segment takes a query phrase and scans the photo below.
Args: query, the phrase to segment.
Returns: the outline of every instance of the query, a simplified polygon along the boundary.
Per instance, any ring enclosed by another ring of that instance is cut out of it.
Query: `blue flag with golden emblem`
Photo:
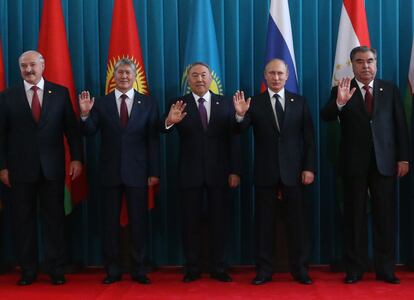
[[[190,92],[188,84],[187,75],[188,69],[191,63],[198,62],[204,62],[210,66],[213,79],[209,89],[214,93],[219,94],[223,94],[223,80],[220,66],[214,21],[211,7],[210,0],[189,0],[188,5],[189,11],[188,30],[185,43],[183,73],[181,84],[181,90],[184,95]]]

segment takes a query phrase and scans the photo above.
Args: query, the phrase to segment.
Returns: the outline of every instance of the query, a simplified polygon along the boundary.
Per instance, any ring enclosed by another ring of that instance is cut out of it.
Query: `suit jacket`
[[[280,179],[286,186],[296,186],[301,184],[301,172],[305,170],[315,172],[315,161],[316,149],[314,136],[313,125],[309,110],[304,97],[290,92],[285,89],[285,105],[284,122],[280,132],[277,127],[276,120],[268,91],[252,98],[250,107],[242,122],[238,123],[234,121],[238,130],[244,131],[251,125],[253,126],[255,150],[254,157],[254,181],[256,186],[273,186],[277,185]]]
[[[157,103],[150,97],[134,91],[134,96],[132,108],[127,126],[126,128],[122,129],[120,123],[120,119],[114,92],[96,100],[88,118],[81,122],[81,129],[83,134],[87,135],[91,135],[100,130],[101,135],[100,160],[100,181],[103,186],[116,186],[121,184],[132,187],[139,187],[143,188],[147,186],[147,180],[149,176],[159,177],[159,143],[158,120],[158,112]]]
[[[171,99],[167,108],[167,112],[161,120],[161,127],[163,132],[169,132],[176,129],[179,135],[179,180],[181,187],[185,188],[200,187],[204,185],[218,187],[223,187],[228,186],[228,176],[231,174],[240,174],[241,165],[240,156],[240,145],[238,136],[232,130],[232,120],[235,114],[232,102],[224,97],[211,92],[211,107],[209,123],[206,132],[203,128],[198,108],[192,93],[190,93],[182,97]],[[187,114],[183,120],[169,129],[165,129],[165,122],[170,106],[178,100],[183,100],[186,104],[186,110]]]
[[[339,111],[336,103],[337,87],[332,89],[330,100],[321,111],[321,116],[324,121],[336,121],[339,116],[341,132],[341,137],[339,159],[339,172],[344,175],[353,176],[362,176],[367,175],[372,147],[373,145],[375,154],[378,170],[382,175],[391,176],[396,174],[396,167],[397,161],[409,161],[408,132],[405,116],[400,99],[398,89],[394,84],[378,79],[374,80],[373,90],[374,106],[371,120],[366,110],[363,96],[354,78],[351,82],[351,88],[356,87],[356,90],[347,104]]]
[[[8,169],[11,182],[32,182],[37,180],[42,171],[47,180],[63,180],[65,176],[65,156],[63,135],[66,135],[70,149],[71,160],[82,160],[82,142],[78,122],[73,111],[68,90],[64,87],[50,82],[45,81],[41,114],[39,124],[34,121],[24,88],[23,82],[18,86],[5,90],[0,96],[0,169]]]

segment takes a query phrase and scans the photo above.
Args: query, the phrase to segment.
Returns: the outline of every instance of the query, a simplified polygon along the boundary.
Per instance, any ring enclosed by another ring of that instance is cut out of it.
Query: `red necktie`
[[[39,99],[37,91],[39,88],[36,86],[32,86],[31,88],[33,92],[32,102],[31,106],[33,118],[34,118],[36,122],[39,122],[41,112],[41,108]]]
[[[128,120],[129,119],[128,115],[128,111],[127,107],[126,102],[127,95],[123,94],[122,93],[121,98],[120,113],[120,117],[121,127],[124,128],[127,126]]]
[[[365,90],[366,91],[365,96],[365,106],[367,111],[370,117],[372,115],[373,107],[373,96],[368,85],[367,85],[363,87]]]

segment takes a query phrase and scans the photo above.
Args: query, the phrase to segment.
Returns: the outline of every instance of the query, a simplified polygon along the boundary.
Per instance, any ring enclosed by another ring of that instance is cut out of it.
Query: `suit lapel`
[[[108,97],[107,102],[108,109],[108,113],[111,119],[114,121],[115,125],[119,127],[119,129],[121,129],[120,118],[118,110],[116,100],[115,93],[114,91],[112,92],[106,97]]]
[[[268,91],[265,92],[261,94],[260,104],[262,107],[267,119],[272,120],[272,124],[276,132],[279,132],[278,125],[277,127],[276,119],[272,105],[272,103]]]
[[[382,102],[384,99],[381,94],[383,93],[383,89],[380,82],[378,80],[374,80],[373,89],[373,107],[372,118],[374,118],[376,114],[377,110],[377,107],[380,107]]]
[[[20,101],[19,105],[21,105],[22,109],[26,112],[27,116],[32,119],[34,123],[36,123],[33,117],[31,108],[28,101],[25,89],[23,82],[22,83],[20,90],[20,96],[18,100],[19,101]]]
[[[352,97],[350,101],[352,101],[352,99],[355,99],[354,104],[357,110],[362,111],[368,117],[369,117],[367,112],[366,110],[364,98],[362,94],[361,90],[358,85],[358,84],[354,78],[351,82],[351,84],[350,89],[355,88],[357,88],[356,89],[354,93],[354,97]]]
[[[192,93],[191,93],[184,97],[187,104],[186,109],[188,113],[188,117],[190,116],[200,129],[203,130],[203,128],[199,111]]]
[[[139,115],[141,114],[143,107],[144,109],[144,104],[140,98],[139,99],[139,94],[134,89],[134,98],[133,100],[132,107],[129,119],[128,124],[126,128],[127,129],[134,123],[139,121]]]
[[[209,125],[211,124],[215,124],[218,116],[219,114],[219,109],[221,108],[220,103],[221,105],[221,99],[214,94],[215,93],[209,92],[211,93],[211,97],[210,102],[211,100],[210,107],[210,117],[208,123],[207,130],[210,130],[208,129],[213,127]],[[200,124],[201,122],[201,117],[200,119]]]
[[[41,109],[41,113],[39,123],[39,127],[44,125],[45,124],[47,120],[48,112],[50,110],[50,106],[53,105],[52,97],[54,92],[49,83],[50,82],[45,81],[44,86],[42,104]]]
[[[285,89],[285,98],[284,117],[284,121],[282,129],[282,131],[284,126],[285,128],[287,124],[289,124],[293,111],[295,103],[295,99],[296,100],[294,95]]]

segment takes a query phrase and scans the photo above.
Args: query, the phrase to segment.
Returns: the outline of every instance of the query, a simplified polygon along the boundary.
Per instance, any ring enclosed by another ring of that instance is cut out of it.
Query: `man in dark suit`
[[[147,197],[148,187],[158,183],[159,169],[159,143],[158,112],[157,103],[150,97],[139,93],[132,88],[136,77],[136,66],[130,59],[121,59],[115,64],[114,75],[116,86],[115,91],[95,101],[91,99],[89,93],[85,91],[79,95],[81,114],[81,130],[86,135],[95,134],[99,129],[101,134],[100,161],[100,177],[104,230],[103,244],[104,260],[107,275],[103,282],[105,284],[111,284],[121,280],[122,272],[120,265],[120,222],[121,201],[124,193],[127,202],[129,225],[130,223],[132,245],[131,249],[132,259],[131,278],[141,284],[150,284],[144,264],[148,223],[148,216]]]
[[[374,253],[376,276],[377,280],[398,284],[399,280],[394,273],[394,248],[395,178],[406,175],[409,168],[408,131],[405,117],[397,87],[391,83],[375,78],[377,69],[376,64],[376,53],[375,49],[363,46],[354,48],[351,52],[350,57],[355,79],[345,78],[339,81],[339,85],[332,90],[331,99],[321,111],[321,117],[326,121],[335,121],[339,119],[341,130],[341,136],[338,171],[344,181],[344,251],[346,267],[345,283],[355,283],[362,279],[365,266],[366,249],[364,246],[366,237],[362,233],[366,232],[367,223],[366,212],[368,198],[371,198],[371,203],[373,218]]]
[[[256,216],[256,260],[257,274],[251,283],[255,285],[264,284],[272,279],[275,256],[275,213],[278,191],[282,193],[283,199],[286,203],[286,223],[290,270],[294,279],[303,284],[311,284],[312,281],[307,272],[307,265],[309,253],[309,245],[306,221],[305,203],[303,197],[303,186],[311,184],[314,180],[315,162],[315,144],[312,120],[305,99],[301,96],[287,91],[284,87],[289,74],[286,63],[279,59],[273,59],[265,65],[264,75],[268,88],[264,93],[246,101],[243,92],[236,92],[233,98],[236,114],[236,125],[240,131],[245,131],[251,124],[254,133],[255,147],[254,173]]]
[[[192,92],[180,98],[172,99],[169,103],[170,110],[162,120],[164,132],[169,132],[176,128],[179,135],[180,150],[179,157],[179,175],[178,179],[181,192],[184,235],[184,246],[186,262],[183,282],[190,282],[200,278],[201,272],[202,211],[204,197],[207,201],[210,240],[209,241],[211,251],[210,276],[219,281],[228,282],[232,280],[226,271],[226,261],[225,254],[229,213],[229,188],[236,188],[239,183],[240,162],[238,138],[232,133],[232,120],[234,116],[234,111],[231,101],[221,96],[212,93],[209,89],[212,79],[211,71],[208,65],[199,61],[192,64],[188,71],[188,82]]]
[[[6,90],[1,94],[0,103],[0,179],[7,186],[11,188],[11,206],[16,254],[22,270],[22,276],[18,283],[20,285],[30,285],[36,278],[38,265],[37,260],[37,232],[36,227],[37,205],[39,205],[42,217],[45,263],[53,284],[61,284],[65,283],[63,266],[65,257],[64,228],[64,195],[65,157],[63,136],[67,136],[71,158],[70,169],[66,170],[71,176],[72,180],[80,174],[82,167],[82,144],[79,126],[72,107],[68,90],[64,87],[44,80],[42,76],[45,66],[44,60],[41,54],[35,51],[27,51],[20,56],[19,61],[20,69],[23,81],[20,85]]]

